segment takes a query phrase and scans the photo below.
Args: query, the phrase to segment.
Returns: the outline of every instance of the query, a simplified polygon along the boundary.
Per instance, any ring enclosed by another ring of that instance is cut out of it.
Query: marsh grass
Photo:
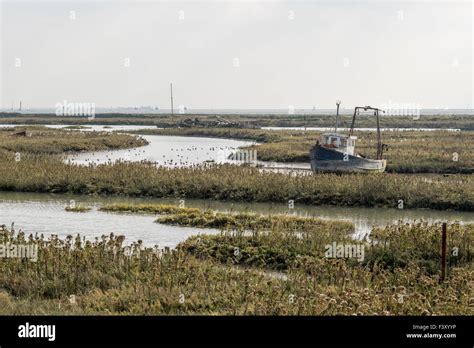
[[[369,237],[360,241],[352,240],[353,224],[342,221],[321,221],[315,224],[309,218],[305,225],[288,219],[284,216],[276,217],[274,223],[261,226],[248,224],[237,230],[227,224],[220,226],[223,230],[220,235],[196,236],[190,238],[177,247],[196,256],[220,261],[220,262],[282,270],[298,265],[310,264],[316,259],[325,258],[325,248],[334,242],[338,244],[359,244],[364,246],[364,260],[348,260],[348,262],[358,262],[371,269],[380,268],[389,269],[404,268],[411,264],[417,264],[428,274],[438,274],[440,267],[441,224],[428,224],[425,220],[409,224],[401,222],[383,227],[374,227]],[[461,225],[453,222],[448,229],[448,266],[465,266],[473,263],[474,233],[474,224]],[[196,226],[201,226],[201,221],[196,221]],[[264,227],[266,233],[261,233]]]
[[[311,227],[307,226],[303,229],[298,228],[302,226],[290,226],[278,223],[274,224],[270,230],[257,230],[247,231],[223,230],[220,235],[202,235],[191,237],[178,245],[178,249],[197,257],[221,262],[228,265],[236,265],[248,267],[255,267],[283,271],[297,266],[300,258],[304,257],[320,259],[324,257],[325,246],[335,241],[340,242],[355,243],[350,237],[354,227],[350,223],[333,221],[327,223],[316,224]]]
[[[250,213],[217,212],[209,209],[204,211],[196,209],[193,211],[181,211],[161,216],[155,221],[159,223],[183,226],[239,230],[249,230],[256,231],[267,230],[276,228],[294,231],[308,231],[315,228],[329,229],[335,232],[343,229],[345,234],[349,234],[354,232],[354,226],[350,222],[322,220],[318,218],[279,214],[273,215],[265,215]]]
[[[12,232],[4,227],[0,231],[0,243],[35,243],[39,249],[37,263],[27,259],[0,258],[0,314],[33,314],[176,315],[379,315],[472,315],[474,272],[471,263],[462,263],[450,266],[449,279],[439,284],[439,276],[430,274],[415,258],[404,266],[400,264],[393,269],[376,264],[371,267],[343,259],[329,259],[319,256],[311,257],[303,254],[304,243],[298,244],[295,262],[285,265],[287,278],[274,277],[262,271],[257,261],[248,268],[236,268],[233,262],[223,262],[201,255],[195,256],[181,248],[173,250],[144,247],[140,241],[126,246],[123,237],[111,235],[88,241],[78,236],[61,239],[54,236],[47,239],[40,235],[26,235],[21,232]],[[261,247],[273,248],[270,243],[279,243],[280,248],[290,253],[294,245],[284,238],[279,242],[277,235],[272,235],[273,241],[261,239]],[[325,232],[311,234],[311,238],[326,243]],[[423,232],[418,234],[420,242],[430,236]],[[419,226],[415,225],[410,228],[413,233],[419,232]],[[75,296],[76,302],[69,301],[71,295]],[[402,232],[399,238],[406,238]],[[234,238],[243,238],[234,234]]]
[[[349,175],[321,174],[306,176],[292,176],[269,172],[261,172],[257,169],[226,165],[214,166],[210,168],[199,167],[172,169],[162,168],[146,162],[138,163],[122,162],[107,164],[83,166],[64,164],[59,157],[25,154],[18,163],[12,154],[3,154],[0,150],[0,190],[11,191],[69,193],[82,194],[107,194],[163,198],[167,197],[180,198],[194,198],[235,201],[288,203],[289,200],[294,200],[295,204],[382,207],[380,206],[397,208],[400,200],[404,201],[404,208],[419,208],[448,209],[470,211],[474,211],[474,179],[471,175],[432,176],[430,181],[421,176],[394,174],[353,174]]]
[[[135,213],[156,214],[160,215],[155,222],[164,224],[182,226],[205,228],[213,228],[225,230],[240,231],[268,231],[276,228],[301,233],[306,233],[315,229],[330,230],[333,235],[338,234],[348,235],[354,233],[354,227],[352,223],[345,221],[341,221],[325,220],[313,217],[284,214],[265,215],[245,212],[220,212],[209,209],[203,210],[196,208],[179,207],[175,205],[155,204],[131,204],[121,203],[106,205],[98,209],[101,211],[119,213],[123,212],[128,213]]]
[[[400,222],[394,225],[390,225],[383,227],[374,227],[370,235],[370,247],[366,264],[372,267],[377,264],[381,264],[392,269],[399,267],[405,268],[411,263],[416,262],[430,273],[435,273],[439,271],[441,258],[441,233],[442,227],[440,223],[433,224],[429,224],[425,221],[419,221],[415,223],[406,223]],[[462,225],[458,223],[448,224],[447,235],[447,262],[448,266],[455,266],[472,264],[474,260],[474,224],[468,224]]]
[[[175,205],[157,204],[128,204],[122,203],[120,204],[112,204],[103,206],[99,208],[100,211],[113,212],[137,213],[152,214],[175,214],[183,212],[188,213],[200,212],[200,210],[196,208],[192,208],[180,207]]]
[[[17,152],[31,154],[45,154],[49,155],[54,154],[62,154],[66,152],[74,152],[91,151],[115,149],[121,149],[146,145],[147,141],[140,137],[124,134],[105,132],[84,132],[69,130],[53,129],[37,126],[30,127],[0,128],[0,150],[7,152]],[[14,135],[19,131],[26,131],[28,136],[24,137]]]

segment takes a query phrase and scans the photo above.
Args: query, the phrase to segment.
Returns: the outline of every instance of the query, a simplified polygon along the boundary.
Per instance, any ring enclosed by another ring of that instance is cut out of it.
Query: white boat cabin
[[[338,151],[350,154],[350,155],[354,155],[355,143],[357,136],[349,136],[341,134],[335,133],[326,133],[322,135],[322,145],[326,147],[331,147]]]

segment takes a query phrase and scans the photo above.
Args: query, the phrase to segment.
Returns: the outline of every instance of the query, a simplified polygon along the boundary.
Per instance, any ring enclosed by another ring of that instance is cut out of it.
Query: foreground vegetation
[[[39,245],[37,262],[28,259],[0,258],[0,314],[102,314],[187,315],[191,314],[238,315],[472,315],[474,310],[474,272],[472,261],[473,226],[449,225],[448,251],[457,246],[460,250],[458,256],[448,258],[448,278],[441,283],[439,276],[439,260],[440,226],[418,223],[411,225],[401,224],[374,230],[372,243],[361,241],[366,250],[363,262],[352,258],[329,258],[324,255],[325,244],[349,242],[349,237],[345,233],[331,235],[331,229],[322,225],[301,231],[274,225],[269,233],[255,233],[248,235],[223,231],[223,235],[194,237],[173,250],[144,247],[140,241],[125,247],[123,236],[104,236],[88,242],[79,236],[62,239],[16,233],[5,228],[0,229],[0,243]],[[281,273],[267,272],[269,268],[285,271]]]
[[[195,236],[182,243],[179,247],[200,257],[211,258],[224,262],[228,262],[249,266],[258,266],[267,268],[286,269],[301,257],[320,258],[324,256],[324,246],[332,242],[353,243],[352,235],[355,231],[352,222],[325,220],[313,217],[283,214],[264,215],[245,212],[219,212],[208,209],[184,208],[172,205],[140,204],[116,204],[102,207],[101,210],[114,212],[159,213],[157,223],[204,228],[217,228],[223,231],[221,235]],[[364,266],[373,267],[380,264],[393,270],[398,267],[406,267],[415,260],[425,269],[434,274],[439,269],[439,251],[441,226],[437,224],[433,225],[421,221],[415,224],[401,223],[384,227],[374,227],[371,232],[369,241],[362,242],[368,249],[363,261]],[[449,242],[452,253],[448,255],[448,265],[469,264],[474,258],[473,249],[474,225],[462,226],[455,222],[450,227]],[[278,260],[283,261],[285,266],[277,264]],[[236,254],[235,249],[241,251]]]
[[[227,264],[256,267],[278,270],[297,268],[303,269],[312,274],[317,275],[311,268],[325,258],[326,246],[335,242],[339,244],[358,244],[364,246],[364,253],[347,259],[345,264],[355,267],[364,267],[369,270],[388,269],[392,271],[414,265],[423,269],[426,274],[433,275],[439,274],[440,266],[441,224],[430,225],[422,221],[411,224],[400,224],[381,227],[374,227],[370,235],[370,240],[356,241],[352,240],[350,223],[342,221],[322,221],[317,225],[294,226],[290,228],[281,221],[264,233],[255,229],[250,234],[240,230],[224,229],[220,235],[202,235],[191,237],[177,247],[199,258],[214,260]],[[462,226],[458,224],[451,224],[450,231],[448,266],[469,266],[474,260],[473,245],[474,225]],[[277,221],[285,218],[276,216]]]
[[[387,171],[399,173],[474,173],[474,132],[431,131],[425,132],[407,131],[403,132],[382,132],[382,138],[384,143],[388,144],[388,150],[383,157],[387,159]],[[232,138],[254,140],[261,144],[247,148],[257,150],[257,157],[259,161],[298,162],[309,163],[309,150],[321,137],[321,132],[309,131],[294,131],[216,128],[212,129],[196,128],[174,128],[172,129],[140,130],[135,133],[148,134]],[[358,132],[356,151],[374,158],[376,154],[376,132]]]

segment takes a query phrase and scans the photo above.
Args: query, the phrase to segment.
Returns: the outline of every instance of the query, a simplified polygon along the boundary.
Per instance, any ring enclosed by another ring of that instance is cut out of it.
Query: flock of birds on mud
[[[275,167],[276,163],[265,165],[260,162],[248,162],[246,153],[240,160],[234,156],[240,150],[239,147],[227,146],[201,146],[179,146],[165,149],[165,154],[159,154],[160,150],[156,151],[149,147],[141,148],[135,148],[124,150],[114,150],[105,152],[71,155],[67,160],[67,164],[95,166],[103,164],[126,163],[144,163],[156,166],[170,169],[177,168],[187,168],[196,169],[209,168],[219,164],[229,164],[234,165],[249,164],[258,167],[260,172],[271,172],[284,174],[292,176],[303,176],[312,175],[312,172],[306,168],[288,168],[287,165]]]
[[[235,165],[240,165],[244,162],[233,160],[231,155],[236,153],[239,149],[238,147],[226,146],[212,146],[202,147],[192,146],[190,147],[177,147],[168,149],[170,153],[161,155],[161,160],[157,160],[159,155],[152,155],[148,149],[140,148],[121,150],[115,150],[101,153],[99,158],[96,153],[74,155],[68,159],[68,164],[96,166],[102,164],[111,164],[120,162],[125,163],[145,163],[168,169],[179,168],[185,168],[198,169],[209,168],[216,165],[225,163]],[[310,170],[298,168],[275,168],[258,165],[260,172],[270,172],[285,174],[291,176],[302,176],[313,175]]]
[[[100,154],[101,157],[97,158],[95,152],[88,154],[89,158],[84,158],[84,154],[77,155],[69,158],[68,162],[74,164],[87,164],[91,165],[106,164],[111,164],[118,161],[125,162],[145,162],[160,166],[171,168],[182,167],[194,167],[212,164],[227,162],[228,157],[239,148],[227,146],[216,147],[218,146],[202,147],[192,146],[190,147],[178,147],[169,149],[172,153],[168,155],[162,154],[161,160],[157,160],[156,156],[147,156],[147,149],[134,149],[122,150],[118,152],[112,151]],[[204,156],[203,160],[198,156]]]

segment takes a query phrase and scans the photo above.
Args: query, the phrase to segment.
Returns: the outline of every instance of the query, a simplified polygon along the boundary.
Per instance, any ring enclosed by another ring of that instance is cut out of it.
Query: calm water
[[[46,235],[55,234],[63,236],[70,234],[80,234],[88,238],[92,238],[111,233],[125,235],[128,242],[142,240],[147,245],[156,245],[173,247],[190,236],[201,233],[219,233],[219,230],[170,226],[154,223],[156,216],[152,215],[106,213],[96,210],[102,205],[114,203],[140,203],[179,204],[179,199],[126,198],[112,197],[98,197],[78,195],[60,195],[52,194],[0,192],[0,223],[10,226],[13,221],[16,229],[21,229],[28,233],[42,233]],[[441,221],[460,221],[464,223],[474,223],[474,213],[445,211],[423,210],[406,210],[375,208],[349,208],[296,205],[294,209],[290,209],[284,204],[258,203],[236,203],[205,200],[188,200],[184,201],[187,207],[193,207],[235,212],[240,211],[254,212],[264,214],[295,214],[330,219],[351,221],[355,224],[356,236],[360,237],[369,232],[372,226],[381,226],[401,220],[408,222],[418,219],[424,219],[430,222]],[[78,204],[92,207],[92,211],[84,213],[67,212],[63,209],[69,204],[70,200],[74,200]]]
[[[207,162],[218,163],[236,163],[227,158],[240,147],[249,146],[256,142],[228,139],[193,137],[168,136],[154,135],[142,135],[150,144],[138,148],[119,150],[88,152],[80,153],[68,156],[66,160],[71,163],[85,165],[92,163],[99,164],[118,161],[151,161],[158,165],[172,168],[177,167],[187,167]],[[153,126],[140,126],[118,125],[110,126],[90,125],[85,128],[81,128],[81,131],[104,131],[108,132],[117,131],[132,131],[142,129],[157,129]],[[46,125],[46,127],[53,128],[63,128],[67,125]],[[16,125],[0,125],[0,127],[13,127]]]
[[[144,135],[143,137],[150,143],[145,146],[132,149],[105,151],[86,153],[82,153],[69,156],[67,160],[75,164],[87,164],[91,163],[98,164],[110,162],[114,162],[118,160],[129,161],[151,161],[161,166],[172,167],[187,167],[208,162],[218,163],[233,162],[227,158],[240,147],[254,144],[254,142],[228,139],[193,137],[167,136]]]

